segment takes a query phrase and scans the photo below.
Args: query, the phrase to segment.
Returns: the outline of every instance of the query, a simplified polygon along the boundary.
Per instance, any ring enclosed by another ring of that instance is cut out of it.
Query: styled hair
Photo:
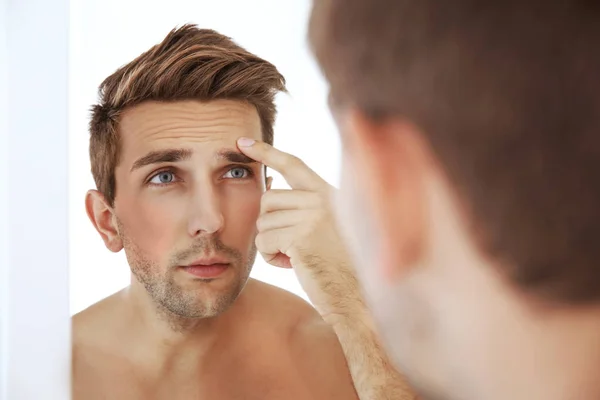
[[[97,187],[112,207],[116,195],[115,168],[119,161],[120,142],[119,137],[119,118],[126,109],[147,101],[161,101],[166,102],[184,100],[209,101],[223,99],[243,101],[256,107],[261,123],[263,141],[273,144],[273,127],[276,114],[275,95],[279,92],[286,92],[285,80],[274,65],[240,47],[229,38],[212,30],[200,29],[194,25],[185,25],[171,31],[162,42],[119,69],[103,81],[99,88],[99,103],[93,106],[90,127],[90,156],[92,173]]]
[[[431,147],[466,210],[473,238],[482,252],[518,287],[546,300],[565,303],[598,302],[600,296],[600,1],[578,0],[562,2],[523,0],[488,1],[460,0],[445,2],[430,0],[314,0],[309,32],[312,48],[330,85],[332,101],[336,107],[357,109],[374,120],[403,119],[415,124]]]

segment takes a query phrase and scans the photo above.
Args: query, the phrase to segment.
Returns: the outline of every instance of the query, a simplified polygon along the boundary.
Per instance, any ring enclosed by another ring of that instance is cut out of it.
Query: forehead
[[[172,102],[161,102],[149,101],[128,109],[122,114],[119,125],[119,133],[121,141],[121,160],[125,162],[146,152],[165,148],[190,148],[195,152],[206,152],[217,151],[225,147],[235,148],[235,141],[242,136],[261,139],[262,135],[260,120],[255,107],[242,101],[220,100],[205,102],[187,100]]]

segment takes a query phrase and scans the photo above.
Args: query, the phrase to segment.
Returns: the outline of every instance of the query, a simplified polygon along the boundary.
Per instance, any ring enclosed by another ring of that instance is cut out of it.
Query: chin
[[[228,286],[221,288],[211,288],[208,290],[201,290],[196,292],[195,311],[200,317],[215,317],[226,312],[228,310],[234,305],[242,291],[245,281],[238,281],[234,282],[228,282]],[[210,285],[215,282],[209,282],[208,285]]]

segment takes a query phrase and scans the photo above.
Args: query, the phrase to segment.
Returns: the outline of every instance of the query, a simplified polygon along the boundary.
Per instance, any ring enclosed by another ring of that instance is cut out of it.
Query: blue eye
[[[233,179],[242,179],[247,178],[251,175],[251,171],[246,168],[240,167],[236,167],[227,171],[227,173],[223,176],[224,178]]]
[[[172,183],[175,179],[175,177],[173,173],[168,171],[164,171],[155,175],[150,181],[150,183],[155,184],[167,184]]]

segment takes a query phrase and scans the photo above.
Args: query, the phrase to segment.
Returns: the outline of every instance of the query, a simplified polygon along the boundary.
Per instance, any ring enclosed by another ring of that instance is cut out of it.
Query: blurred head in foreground
[[[600,398],[600,257],[600,3],[592,1],[549,2],[508,0],[503,2],[407,0],[314,0],[309,32],[312,48],[330,85],[330,106],[340,128],[343,147],[342,187],[338,202],[341,222],[358,262],[359,275],[385,342],[398,365],[427,399],[545,399]]]

